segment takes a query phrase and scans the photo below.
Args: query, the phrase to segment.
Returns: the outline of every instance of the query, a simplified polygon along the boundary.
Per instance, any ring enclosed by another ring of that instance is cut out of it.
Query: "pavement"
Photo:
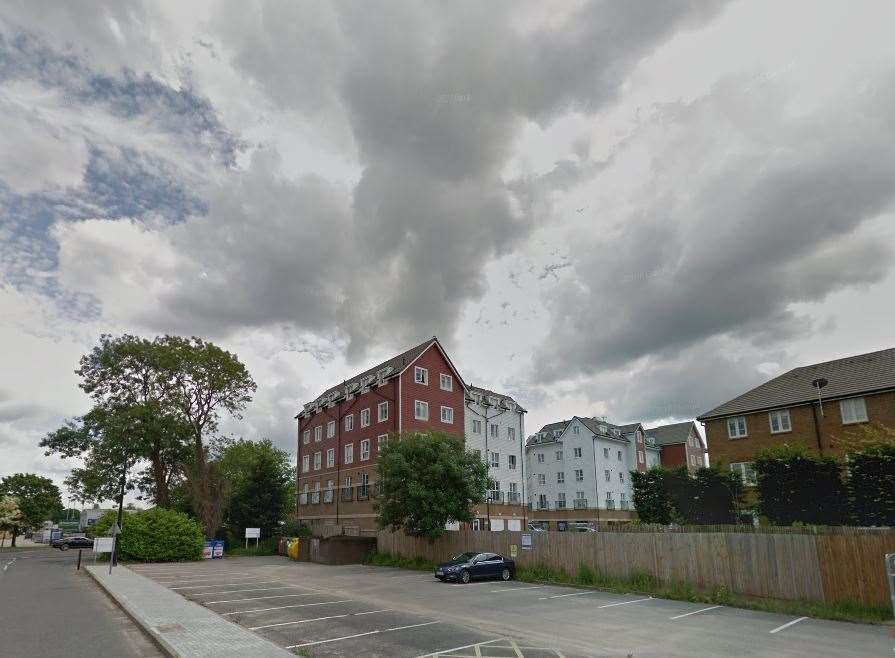
[[[132,570],[185,601],[191,601],[216,616],[222,629],[228,625],[251,633],[279,647],[303,656],[370,656],[374,658],[539,658],[622,657],[626,658],[714,656],[844,658],[895,655],[895,638],[891,627],[846,623],[731,608],[556,586],[482,581],[466,585],[437,582],[429,573],[363,565],[335,566],[293,562],[277,557],[263,558],[235,558],[184,564],[131,565]]]
[[[85,572],[76,570],[77,551],[62,552],[45,547],[40,548],[4,549],[0,554],[0,657],[77,658],[161,658],[164,654],[106,595]],[[88,551],[84,551],[84,563],[88,562]]]

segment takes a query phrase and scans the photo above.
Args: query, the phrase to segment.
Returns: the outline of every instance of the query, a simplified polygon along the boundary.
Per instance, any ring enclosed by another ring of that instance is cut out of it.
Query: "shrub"
[[[199,524],[182,513],[169,509],[157,507],[149,510],[125,513],[123,519],[123,527],[117,554],[123,560],[154,561],[168,561],[197,560],[201,559],[204,542],[204,534]],[[117,518],[116,512],[108,512],[96,523],[91,532],[91,536],[104,536]]]
[[[309,538],[313,535],[311,528],[305,523],[299,520],[295,516],[290,516],[279,528],[278,534],[282,536],[289,537]]]

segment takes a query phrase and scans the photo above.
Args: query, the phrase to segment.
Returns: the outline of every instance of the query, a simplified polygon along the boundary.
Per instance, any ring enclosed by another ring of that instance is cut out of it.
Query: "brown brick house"
[[[696,419],[704,423],[711,462],[724,464],[741,473],[747,482],[751,479],[750,465],[757,450],[784,443],[801,444],[822,455],[842,456],[835,444],[837,439],[866,423],[878,422],[895,427],[895,348],[879,351],[796,368],[702,414]]]
[[[674,468],[686,465],[691,472],[705,465],[705,445],[696,425],[693,420],[656,427],[651,429],[644,429],[645,435],[654,439],[656,445],[661,447],[661,466],[668,468]]]

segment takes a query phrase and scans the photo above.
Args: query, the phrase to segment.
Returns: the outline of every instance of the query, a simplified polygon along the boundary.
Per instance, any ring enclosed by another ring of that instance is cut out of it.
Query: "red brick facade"
[[[400,427],[401,431],[409,431],[433,429],[452,433],[460,436],[464,436],[464,423],[465,395],[462,384],[454,370],[437,346],[433,345],[400,375],[401,420]],[[428,421],[415,418],[415,402],[418,400],[428,403]],[[428,385],[415,383],[415,371],[416,367],[425,368],[428,374]],[[445,423],[441,421],[441,405],[453,409],[453,423]],[[442,390],[440,386],[440,374],[445,374],[451,377],[452,391]]]

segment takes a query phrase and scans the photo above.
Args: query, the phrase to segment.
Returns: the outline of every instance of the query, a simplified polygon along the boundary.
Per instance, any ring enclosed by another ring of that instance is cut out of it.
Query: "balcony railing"
[[[615,509],[615,501],[613,500],[606,500],[606,509],[610,510]]]
[[[509,504],[520,504],[521,500],[521,494],[518,492],[506,492],[506,502]]]
[[[625,510],[629,509],[629,502],[626,500],[621,500],[619,504],[619,509],[621,510]]]
[[[356,487],[357,491],[357,500],[361,501],[370,500],[371,487],[370,485],[360,485]]]
[[[502,504],[504,500],[503,496],[503,492],[499,491],[489,491],[488,493],[489,501],[493,504]]]
[[[573,505],[574,509],[586,509],[588,505],[588,500],[585,498],[573,499]]]
[[[538,501],[536,504],[536,509],[539,510],[548,510],[549,508],[549,502],[547,501]]]
[[[323,491],[323,503],[328,504],[332,503],[334,499],[334,492],[331,488]]]
[[[566,501],[564,500],[557,500],[556,503],[556,508],[557,510],[562,509],[566,509]]]
[[[354,487],[341,487],[341,500],[345,502],[351,502],[354,498]]]

